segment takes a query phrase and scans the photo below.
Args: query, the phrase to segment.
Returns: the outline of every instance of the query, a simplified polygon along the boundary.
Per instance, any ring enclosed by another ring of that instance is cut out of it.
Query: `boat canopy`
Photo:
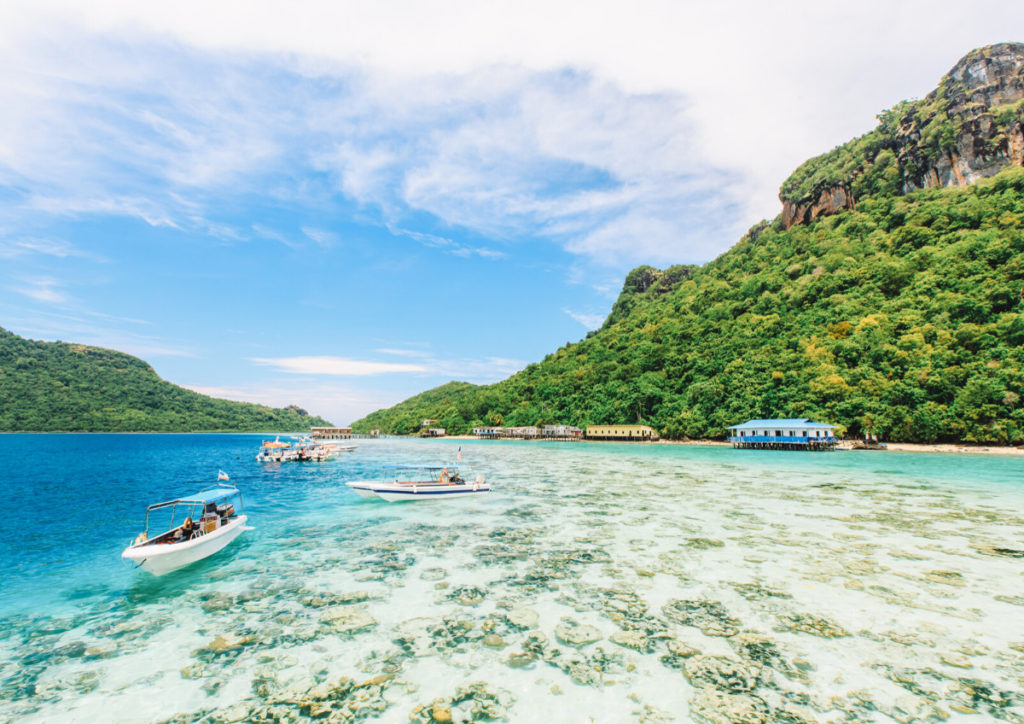
[[[182,498],[177,502],[186,503],[203,503],[218,502],[238,494],[238,489],[233,486],[227,486],[222,485],[203,490],[193,495]]]
[[[291,443],[276,441],[262,443],[261,448],[287,448],[291,447]]]
[[[448,465],[440,465],[433,464],[429,465],[387,465],[382,467],[388,470],[435,470],[456,469],[462,466],[456,464]]]
[[[202,490],[192,495],[181,498],[152,505],[147,509],[150,511],[169,506],[183,504],[205,504],[213,502],[215,503],[240,494],[238,489],[232,486],[224,485],[221,485]]]

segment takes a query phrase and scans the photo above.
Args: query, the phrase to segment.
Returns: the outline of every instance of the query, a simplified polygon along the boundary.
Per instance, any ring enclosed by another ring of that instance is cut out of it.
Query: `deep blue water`
[[[253,461],[261,435],[215,435],[21,434],[0,436],[0,459],[7,461],[0,478],[0,490],[6,502],[0,521],[0,567],[5,583],[0,589],[0,611],[30,609],[52,613],[83,598],[117,596],[130,588],[141,575],[122,566],[119,552],[144,528],[146,505],[179,497],[215,484],[218,471],[223,469],[243,492],[246,511],[255,529],[224,553],[231,556],[326,511],[339,516],[354,501],[343,480],[373,475],[381,461],[375,456],[349,454],[328,463],[266,465]]]

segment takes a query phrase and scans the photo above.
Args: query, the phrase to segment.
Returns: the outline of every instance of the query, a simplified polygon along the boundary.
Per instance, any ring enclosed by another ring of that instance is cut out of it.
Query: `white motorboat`
[[[299,439],[294,448],[294,460],[301,461],[323,461],[334,457],[343,452],[352,452],[358,447],[354,444],[344,444],[336,442],[325,442],[305,435]]]
[[[257,462],[283,462],[290,461],[295,459],[295,452],[291,443],[282,441],[278,438],[273,441],[264,441],[261,445],[256,458]]]
[[[326,441],[318,441],[316,444],[331,451],[335,454],[345,452],[352,452],[356,450],[358,446],[354,444]]]
[[[187,497],[152,505],[147,508],[146,529],[122,552],[122,558],[132,562],[155,576],[160,576],[206,558],[220,551],[245,531],[253,529],[248,526],[240,491],[233,486],[220,484]],[[154,537],[149,536],[151,513],[170,508],[170,529]],[[174,524],[179,512],[185,516],[180,526]]]
[[[473,481],[467,481],[460,475],[459,466],[413,465],[385,466],[385,480],[350,481],[345,484],[359,495],[368,498],[378,498],[391,502],[407,500],[446,500],[490,493],[490,487],[483,475],[477,475]]]

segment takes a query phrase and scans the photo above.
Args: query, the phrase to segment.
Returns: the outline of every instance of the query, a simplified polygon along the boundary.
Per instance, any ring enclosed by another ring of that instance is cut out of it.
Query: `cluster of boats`
[[[218,552],[251,528],[247,523],[241,492],[234,486],[226,483],[228,476],[220,472],[217,484],[186,497],[149,505],[146,514],[146,527],[122,553],[122,558],[157,577],[204,559]],[[444,500],[490,493],[490,487],[483,475],[476,475],[472,480],[464,479],[460,465],[387,465],[379,479],[349,481],[345,485],[361,497],[382,499],[389,502],[416,500]],[[335,447],[351,450],[356,447],[301,443],[294,445],[276,440],[262,445],[257,460],[263,462],[326,459],[340,452],[320,449]],[[287,451],[277,460],[265,460],[264,451]],[[156,521],[168,515],[170,521],[162,525]],[[151,526],[163,531],[151,537]]]
[[[279,437],[272,441],[263,441],[255,458],[259,462],[273,463],[310,461],[317,462],[325,461],[343,452],[352,452],[358,447],[353,444],[343,444],[339,442],[318,441],[306,436],[300,438],[296,441],[281,441]]]

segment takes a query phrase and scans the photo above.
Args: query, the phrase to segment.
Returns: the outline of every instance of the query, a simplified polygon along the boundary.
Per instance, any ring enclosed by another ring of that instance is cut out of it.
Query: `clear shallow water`
[[[283,721],[312,717],[341,721],[478,720],[595,722],[730,721],[1024,721],[1024,469],[1015,458],[887,453],[781,453],[698,447],[398,440],[360,441],[357,452],[325,464],[260,465],[252,460],[260,437],[244,435],[0,435],[6,515],[0,516],[0,721]],[[121,567],[118,554],[142,526],[145,504],[188,493],[212,481],[221,468],[242,488],[254,530],[212,559],[158,580]],[[431,504],[390,504],[359,499],[342,482],[373,475],[384,462],[450,461],[460,443],[468,463],[495,485],[490,497]]]

